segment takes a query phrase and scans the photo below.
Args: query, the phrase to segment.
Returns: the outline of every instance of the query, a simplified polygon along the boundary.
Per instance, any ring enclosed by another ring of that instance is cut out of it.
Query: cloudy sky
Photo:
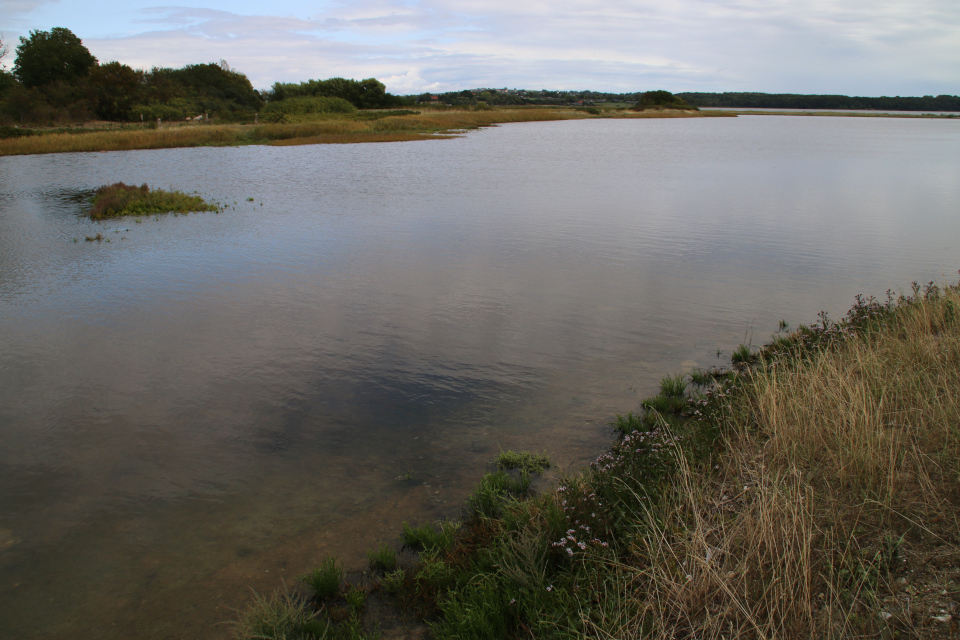
[[[662,88],[674,91],[748,91],[877,95],[960,94],[960,0],[363,0],[351,1],[259,0],[201,0],[164,6],[151,0],[0,0],[0,31],[11,50],[4,62],[10,68],[18,38],[33,30],[63,26],[75,32],[101,62],[116,60],[142,68],[224,60],[247,75],[258,89],[275,83],[337,76],[381,79],[391,92],[403,94],[482,87],[591,89],[621,92]]]

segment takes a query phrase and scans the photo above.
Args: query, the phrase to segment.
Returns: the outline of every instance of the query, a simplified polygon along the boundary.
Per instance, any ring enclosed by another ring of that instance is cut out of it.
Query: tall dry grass
[[[284,145],[397,141],[442,138],[461,131],[505,123],[578,119],[598,117],[578,110],[526,108],[522,109],[499,109],[483,111],[425,111],[417,115],[389,116],[377,119],[356,119],[348,115],[319,116],[315,122],[284,123],[253,125],[169,125],[156,129],[122,129],[48,134],[16,138],[0,139],[0,156],[9,155],[171,148],[183,147],[264,144]],[[674,113],[651,114],[610,111],[606,117],[682,117]]]
[[[767,361],[739,376],[740,391],[728,404],[725,452],[715,468],[693,469],[681,460],[665,502],[645,514],[647,534],[636,538],[631,559],[611,568],[611,615],[584,617],[589,636],[601,638],[649,637],[746,638],[956,637],[960,588],[960,293],[950,286],[904,302],[887,319],[866,330],[798,358]]]

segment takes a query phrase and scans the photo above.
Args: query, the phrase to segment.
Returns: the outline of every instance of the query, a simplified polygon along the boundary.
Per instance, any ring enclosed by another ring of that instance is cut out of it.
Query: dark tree
[[[115,61],[94,67],[90,72],[89,77],[91,87],[95,95],[97,115],[100,119],[118,121],[128,119],[133,105],[140,101],[141,97],[144,78],[144,73]]]
[[[683,99],[665,90],[657,90],[653,91],[648,91],[643,93],[634,108],[636,110],[640,110],[657,107],[669,109],[697,109],[687,104]]]
[[[29,38],[21,37],[14,68],[14,74],[26,88],[42,86],[58,81],[69,82],[87,75],[89,71],[96,63],[96,59],[83,44],[81,40],[68,29],[57,26],[48,32],[39,30],[30,32]]]

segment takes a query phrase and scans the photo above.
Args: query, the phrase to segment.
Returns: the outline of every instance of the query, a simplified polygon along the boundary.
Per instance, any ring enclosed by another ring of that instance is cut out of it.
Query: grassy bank
[[[319,116],[313,121],[251,125],[173,124],[157,128],[139,127],[135,128],[58,131],[0,139],[0,156],[7,155],[149,149],[206,146],[227,146],[257,144],[283,145],[403,141],[442,138],[471,129],[505,123],[610,117],[615,118],[678,117],[712,117],[725,114],[650,110],[639,113],[625,110],[584,110],[556,108],[519,108],[513,109],[461,110],[427,110],[380,117],[377,112],[360,112],[356,114],[330,114]]]
[[[532,496],[530,479],[547,460],[501,455],[500,468],[483,478],[468,501],[464,522],[405,526],[399,543],[417,556],[399,564],[392,548],[376,550],[367,581],[344,591],[341,576],[328,580],[323,596],[306,597],[293,590],[258,600],[236,627],[238,638],[357,638],[377,635],[359,594],[384,597],[421,618],[436,638],[749,638],[956,637],[960,592],[960,287],[931,285],[885,301],[860,298],[845,318],[781,332],[761,350],[738,349],[729,368],[663,379],[660,394],[644,402],[640,411],[617,417],[615,445],[587,469],[563,477],[553,490]]]

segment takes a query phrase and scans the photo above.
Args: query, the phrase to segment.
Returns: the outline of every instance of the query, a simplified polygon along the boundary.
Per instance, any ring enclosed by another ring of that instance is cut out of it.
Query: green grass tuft
[[[438,527],[430,523],[424,523],[416,527],[412,527],[407,523],[403,521],[403,529],[400,537],[402,547],[420,551],[438,550],[446,551],[453,543],[459,524],[455,522],[441,522]]]
[[[504,503],[511,499],[520,498],[529,495],[531,480],[529,474],[521,473],[520,478],[515,478],[505,471],[501,470],[484,475],[467,501],[469,509],[474,516],[491,518],[498,517],[502,512]]]
[[[152,190],[145,184],[138,187],[119,182],[114,184],[98,188],[91,199],[92,208],[85,213],[92,219],[97,220],[132,215],[138,216],[159,213],[181,213],[205,211],[219,211],[223,209],[217,205],[208,203],[199,196],[186,194],[178,191]]]
[[[641,413],[628,412],[626,415],[616,414],[616,420],[612,425],[619,435],[623,436],[633,432],[646,430],[646,426],[643,417]]]
[[[309,610],[306,603],[285,590],[277,590],[268,598],[255,593],[254,601],[240,616],[235,625],[234,633],[238,640],[304,640],[308,638],[322,638],[326,636],[326,629],[320,625]]]
[[[731,362],[736,366],[741,366],[749,364],[755,360],[756,356],[752,354],[749,346],[741,344],[733,353],[731,357]]]
[[[661,394],[651,398],[647,399],[642,402],[642,407],[650,411],[655,411],[662,414],[679,413],[683,411],[689,404],[687,399],[683,397],[669,396]]]
[[[379,547],[368,551],[367,554],[370,568],[375,571],[392,572],[398,567],[398,561],[396,551],[386,543],[381,543]]]
[[[509,450],[507,451],[501,451],[496,460],[496,465],[498,469],[505,470],[518,469],[523,473],[532,473],[541,474],[552,465],[549,457],[545,454],[540,454],[523,451],[519,452]]]
[[[318,567],[311,572],[300,577],[300,581],[305,583],[313,592],[317,599],[322,601],[335,598],[339,593],[340,587],[344,577],[344,569],[334,556],[330,556]]]
[[[667,376],[660,380],[660,391],[661,395],[671,398],[683,398],[687,385],[684,374],[679,374],[676,376]]]
[[[353,587],[347,591],[344,595],[348,605],[355,616],[360,615],[365,605],[368,593],[363,588],[357,587]]]

